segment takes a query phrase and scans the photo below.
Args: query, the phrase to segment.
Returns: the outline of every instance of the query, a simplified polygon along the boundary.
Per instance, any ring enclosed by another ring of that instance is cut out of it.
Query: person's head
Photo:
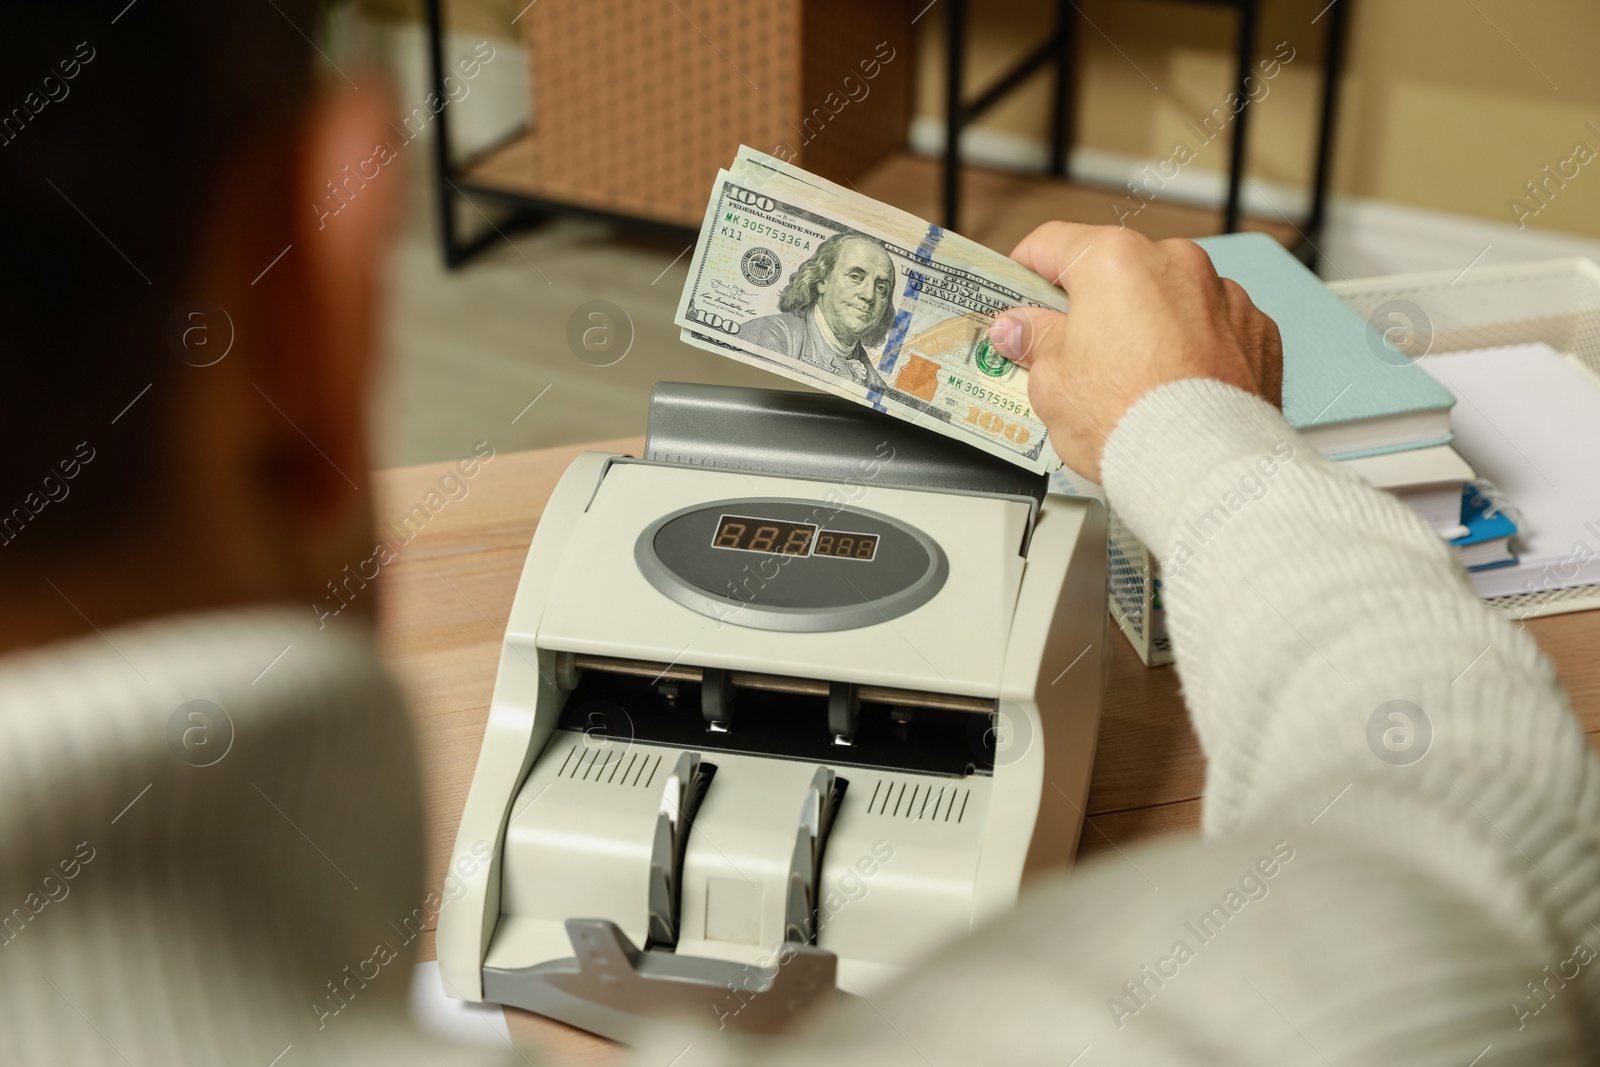
[[[894,317],[892,297],[895,270],[887,252],[879,242],[865,235],[845,233],[828,238],[792,276],[781,295],[779,305],[781,311],[808,310],[815,305],[835,337],[847,344],[860,343],[868,349],[884,342]]]
[[[145,615],[231,603],[312,596],[344,563],[371,548],[364,403],[372,369],[379,255],[400,188],[392,167],[370,181],[348,176],[389,133],[384,88],[334,67],[312,48],[323,18],[315,0],[236,4],[202,0],[108,0],[104,3],[23,5],[10,14],[0,47],[0,236],[10,270],[0,295],[5,353],[0,362],[0,599],[0,649],[86,627],[103,627]],[[331,181],[345,206],[328,214]]]

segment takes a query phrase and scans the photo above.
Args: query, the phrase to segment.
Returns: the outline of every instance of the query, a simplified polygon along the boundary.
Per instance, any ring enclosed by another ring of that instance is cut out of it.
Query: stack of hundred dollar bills
[[[1028,400],[1027,372],[999,355],[988,342],[987,329],[997,313],[1019,305],[1067,310],[1067,296],[1051,282],[987,247],[744,146],[730,169],[718,173],[675,319],[684,341],[842,396],[951,437],[1041,474],[1062,466]]]

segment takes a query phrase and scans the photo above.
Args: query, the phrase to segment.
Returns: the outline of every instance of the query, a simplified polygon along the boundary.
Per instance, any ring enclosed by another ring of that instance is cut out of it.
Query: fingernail
[[[988,332],[988,337],[991,344],[1001,355],[1009,359],[1013,359],[1020,355],[1021,324],[1017,319],[1006,317],[997,317],[992,323]]]

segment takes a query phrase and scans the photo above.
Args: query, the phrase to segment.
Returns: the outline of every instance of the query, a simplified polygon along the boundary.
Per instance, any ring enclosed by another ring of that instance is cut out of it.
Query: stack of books
[[[1511,541],[1517,527],[1491,488],[1478,483],[1472,467],[1452,448],[1451,412],[1456,398],[1450,390],[1386,342],[1378,327],[1362,318],[1281,245],[1263,234],[1236,234],[1200,239],[1220,275],[1238,281],[1256,305],[1278,323],[1284,353],[1283,408],[1287,420],[1325,457],[1343,463],[1375,487],[1386,490],[1418,513],[1455,551],[1463,566],[1473,571],[1516,563]]]

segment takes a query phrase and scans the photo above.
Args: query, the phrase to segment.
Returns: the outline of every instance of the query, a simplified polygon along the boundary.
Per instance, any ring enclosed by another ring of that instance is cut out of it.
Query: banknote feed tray
[[[574,461],[546,505],[515,595],[480,756],[456,841],[438,935],[441,973],[451,996],[513,1004],[625,1042],[652,1026],[768,1032],[838,995],[871,994],[928,952],[1014,902],[1024,874],[1068,863],[1075,852],[1094,751],[1107,651],[1105,517],[1098,503],[1045,495],[1042,477],[843,400],[811,393],[659,384],[642,458],[588,452]]]

